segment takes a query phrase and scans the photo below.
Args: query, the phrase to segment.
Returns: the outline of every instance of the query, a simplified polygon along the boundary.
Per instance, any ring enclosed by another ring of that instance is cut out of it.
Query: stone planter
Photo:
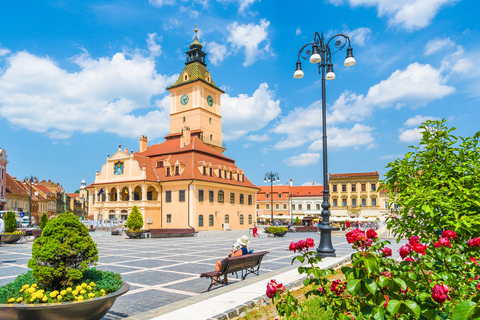
[[[2,242],[5,243],[11,244],[14,243],[18,241],[22,238],[23,234],[2,234],[1,239]]]
[[[129,284],[124,282],[119,290],[105,296],[79,302],[71,302],[44,304],[0,304],[0,318],[3,320],[26,320],[30,319],[41,320],[58,320],[62,319],[77,320],[99,320],[108,312],[115,302],[116,298],[126,293],[130,288]]]
[[[286,235],[288,231],[282,231],[284,232],[280,232],[274,233],[275,238],[276,237],[279,236],[277,237],[282,237]]]
[[[133,238],[139,238],[143,235],[144,231],[124,231],[127,236],[132,239]]]

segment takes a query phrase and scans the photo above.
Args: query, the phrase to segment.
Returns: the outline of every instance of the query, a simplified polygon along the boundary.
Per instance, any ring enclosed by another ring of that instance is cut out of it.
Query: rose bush
[[[480,317],[480,283],[479,278],[480,264],[477,260],[480,237],[464,241],[452,230],[444,230],[440,235],[436,233],[426,238],[415,236],[410,237],[408,242],[398,250],[402,260],[398,262],[391,258],[392,251],[387,246],[390,241],[380,241],[374,230],[363,231],[356,229],[346,234],[347,240],[356,251],[352,256],[352,267],[340,268],[346,279],[327,280],[326,275],[334,270],[321,270],[315,265],[318,261],[314,252],[308,250],[315,245],[311,239],[290,244],[289,249],[301,253],[292,260],[292,265],[295,260],[308,265],[297,268],[300,274],[307,274],[304,285],[313,285],[306,294],[307,298],[312,295],[320,297],[319,302],[322,309],[332,314],[334,319],[447,319],[459,320],[476,319]],[[285,298],[291,294],[285,290],[274,290],[270,287],[270,293],[273,300],[277,300],[277,309],[281,316],[303,311],[297,299]]]

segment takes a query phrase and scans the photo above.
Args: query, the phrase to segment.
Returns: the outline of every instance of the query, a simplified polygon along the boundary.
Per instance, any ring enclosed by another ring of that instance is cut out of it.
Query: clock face
[[[209,106],[212,106],[213,104],[213,98],[209,95],[207,98],[207,102]]]
[[[189,100],[189,96],[186,94],[185,94],[181,96],[180,101],[182,105],[186,105],[187,104]]]

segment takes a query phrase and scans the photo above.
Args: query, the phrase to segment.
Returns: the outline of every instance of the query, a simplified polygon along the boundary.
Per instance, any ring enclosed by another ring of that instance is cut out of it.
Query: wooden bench
[[[297,226],[299,227],[295,227],[297,233],[298,232],[316,232],[318,231],[318,227],[310,226]]]
[[[199,232],[196,232],[194,228],[172,228],[170,229],[164,228],[160,229],[150,229],[149,232],[151,233],[151,237],[154,238],[158,238],[177,237],[192,237],[198,233]]]
[[[206,291],[209,291],[213,285],[220,285],[224,286],[228,284],[226,279],[228,274],[232,274],[235,273],[238,278],[238,273],[241,272],[241,279],[244,280],[248,274],[254,274],[258,276],[261,263],[265,255],[269,253],[268,251],[260,251],[262,252],[253,253],[235,257],[228,257],[223,260],[220,270],[203,273],[199,276],[202,277],[209,278],[211,281],[210,285]],[[223,281],[221,278],[223,275]]]

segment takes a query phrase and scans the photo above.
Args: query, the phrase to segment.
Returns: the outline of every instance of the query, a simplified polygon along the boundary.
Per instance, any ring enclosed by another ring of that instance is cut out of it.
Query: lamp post
[[[353,50],[351,46],[349,37],[343,34],[336,34],[326,42],[322,33],[315,32],[313,42],[305,45],[301,48],[298,54],[298,59],[296,63],[296,70],[294,74],[294,78],[302,78],[304,75],[301,65],[300,57],[314,64],[318,65],[319,72],[322,77],[321,81],[322,87],[322,123],[323,135],[322,139],[323,145],[323,182],[324,188],[323,193],[322,214],[322,223],[319,227],[320,231],[320,243],[317,249],[317,256],[322,257],[336,257],[335,250],[332,245],[331,234],[333,228],[330,225],[329,216],[330,218],[330,212],[328,176],[327,147],[326,114],[326,97],[325,80],[331,80],[335,79],[331,57],[335,53],[343,49],[348,42],[347,56],[344,62],[344,66],[352,66],[356,63],[353,54]],[[331,46],[335,51],[331,52],[330,42],[335,39]],[[301,53],[307,48],[305,56]]]
[[[267,181],[271,182],[271,191],[270,195],[271,201],[271,222],[273,226],[273,223],[273,183],[277,181],[279,181],[279,177],[278,173],[270,172],[265,174],[264,182],[268,182]]]
[[[26,182],[29,182],[30,191],[29,196],[29,220],[28,227],[31,227],[31,221],[32,203],[32,195],[33,191],[32,188],[32,184],[37,182],[37,181],[36,177],[30,176],[31,177],[26,176],[24,180],[24,184],[26,184]]]

